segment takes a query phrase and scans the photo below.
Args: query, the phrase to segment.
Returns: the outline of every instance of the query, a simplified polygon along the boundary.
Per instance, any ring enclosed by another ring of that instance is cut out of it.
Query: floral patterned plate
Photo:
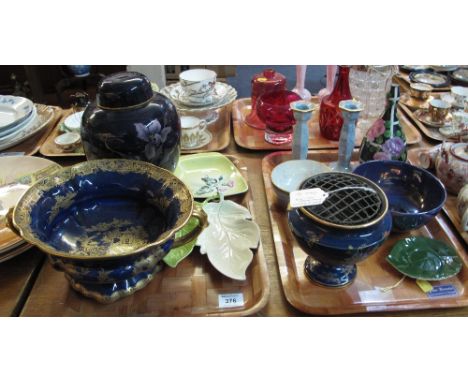
[[[174,174],[186,184],[195,198],[206,198],[216,196],[221,193],[225,196],[235,195],[247,192],[248,188],[247,182],[233,163],[224,155],[214,152],[196,154],[181,156],[177,167]]]

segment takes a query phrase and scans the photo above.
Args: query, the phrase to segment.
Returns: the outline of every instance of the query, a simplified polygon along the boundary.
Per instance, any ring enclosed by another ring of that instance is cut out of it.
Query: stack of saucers
[[[53,162],[42,158],[26,156],[8,156],[6,157],[0,157],[0,252],[0,263],[10,259],[22,253],[32,246],[28,243],[9,228],[7,222],[6,217],[10,209],[14,207],[22,195],[30,186],[34,182],[57,171],[61,167]]]
[[[0,95],[0,151],[16,145],[42,130],[50,120],[52,113],[42,113],[38,111],[32,101],[23,97],[4,95]]]

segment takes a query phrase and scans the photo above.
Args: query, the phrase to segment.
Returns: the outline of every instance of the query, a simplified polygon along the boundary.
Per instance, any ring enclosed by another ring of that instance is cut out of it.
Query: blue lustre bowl
[[[161,266],[160,262],[170,249],[193,239],[207,223],[206,216],[202,210],[194,207],[193,198],[185,184],[169,172],[148,163],[137,161],[109,159],[85,162],[68,168],[64,168],[52,176],[38,181],[22,197],[11,214],[11,223],[25,240],[35,245],[48,254],[53,265],[64,272],[72,287],[86,296],[103,303],[108,303],[129,295],[147,285]],[[199,221],[198,229],[174,243],[174,234],[185,225],[191,216],[195,216]]]
[[[428,171],[400,161],[369,161],[358,166],[353,173],[366,177],[379,185],[383,190],[387,196],[393,220],[393,231],[398,232],[404,232],[419,228],[425,225],[438,214],[446,201],[447,195],[445,188],[441,181]]]
[[[313,281],[321,285],[329,287],[342,287],[348,285],[355,279],[357,271],[356,263],[362,261],[374,253],[383,243],[390,233],[392,225],[392,219],[388,207],[388,202],[384,193],[379,187],[369,180],[353,174],[336,172],[328,172],[311,177],[304,181],[300,187],[301,190],[318,188],[330,194],[322,204],[292,209],[288,213],[289,226],[296,240],[304,252],[309,255],[305,263],[305,273]]]

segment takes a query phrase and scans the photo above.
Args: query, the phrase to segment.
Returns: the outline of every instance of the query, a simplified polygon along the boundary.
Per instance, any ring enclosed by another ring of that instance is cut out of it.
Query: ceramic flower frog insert
[[[246,280],[246,270],[253,258],[253,253],[251,249],[257,248],[259,244],[260,234],[259,228],[257,224],[250,220],[252,217],[248,209],[229,200],[222,200],[218,203],[213,202],[205,204],[203,208],[208,216],[209,225],[199,236],[197,240],[197,245],[200,246],[200,254],[207,254],[209,260],[214,267],[221,273],[230,278],[238,280]]]

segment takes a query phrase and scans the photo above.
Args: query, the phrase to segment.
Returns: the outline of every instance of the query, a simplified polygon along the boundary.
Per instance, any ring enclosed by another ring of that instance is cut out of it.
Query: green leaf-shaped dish
[[[451,277],[455,275],[461,270],[462,262],[454,249],[443,242],[425,237],[410,237],[397,242],[387,257],[387,261],[394,267],[403,274],[414,279],[433,281],[443,280]]]
[[[169,266],[173,268],[177,267],[177,265],[191,253],[196,245],[197,237],[184,245],[178,247],[172,248],[169,252],[162,260]],[[191,217],[186,225],[179,231],[175,235],[176,239],[186,235],[193,231],[197,227],[198,223],[198,219]]]

